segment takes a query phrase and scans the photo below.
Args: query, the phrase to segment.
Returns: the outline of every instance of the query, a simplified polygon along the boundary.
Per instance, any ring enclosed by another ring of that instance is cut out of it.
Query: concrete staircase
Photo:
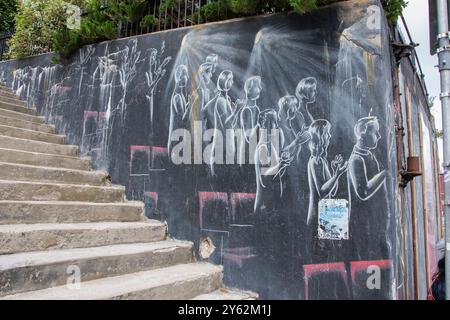
[[[91,171],[91,159],[77,157],[78,147],[65,144],[65,135],[54,134],[54,127],[44,123],[44,118],[36,115],[36,110],[30,108],[4,86],[0,84],[0,299],[236,299],[240,300],[257,298],[255,294],[222,288],[223,267],[195,261],[192,243],[167,238],[167,224],[145,218],[143,202],[126,202],[124,187],[112,185],[106,172]],[[79,288],[71,280],[79,274],[81,281]]]

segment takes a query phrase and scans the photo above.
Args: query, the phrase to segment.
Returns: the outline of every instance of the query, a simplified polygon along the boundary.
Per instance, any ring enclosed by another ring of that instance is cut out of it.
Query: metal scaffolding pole
[[[443,147],[444,159],[444,168],[448,173],[450,170],[450,42],[448,10],[448,0],[436,0],[438,17],[438,34],[439,47],[437,51],[439,60],[439,67],[441,83],[441,92],[440,96],[442,107],[442,113],[444,137]],[[450,181],[445,181],[444,184],[445,199],[444,197],[445,209],[445,259],[446,299],[450,301]]]

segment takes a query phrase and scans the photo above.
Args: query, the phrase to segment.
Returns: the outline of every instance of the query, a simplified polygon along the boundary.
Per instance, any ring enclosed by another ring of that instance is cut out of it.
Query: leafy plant
[[[54,43],[53,49],[61,54],[62,57],[67,57],[76,49],[84,45],[102,41],[116,39],[118,34],[117,27],[119,19],[117,15],[117,7],[114,7],[116,1],[112,0],[87,0],[85,4],[85,9],[88,14],[81,19],[80,29],[68,29],[65,25],[61,28],[53,35]]]
[[[244,15],[251,15],[257,13],[259,8],[261,4],[261,0],[227,0],[227,4],[231,11],[237,14]]]
[[[320,6],[340,1],[338,0],[217,0],[208,2],[200,7],[190,16],[182,16],[187,11],[185,2],[181,0],[162,0],[159,5],[160,21],[154,15],[148,14],[154,8],[149,0],[64,0],[28,0],[20,7],[15,19],[16,31],[10,42],[10,52],[13,59],[55,50],[59,52],[63,57],[67,57],[76,49],[83,45],[118,38],[124,25],[126,29],[131,22],[132,28],[137,27],[148,30],[159,24],[165,29],[178,24],[183,20],[198,23],[217,21],[236,17],[287,11],[294,11],[301,14],[311,11]],[[407,0],[382,0],[389,23],[394,24],[407,4]],[[67,19],[66,2],[74,4],[80,7],[84,13],[78,30],[68,29],[65,23]],[[17,0],[0,0],[2,8],[0,24],[0,28],[8,28],[12,25],[11,18],[14,14]]]
[[[151,28],[156,25],[158,24],[158,19],[153,15],[148,15],[144,16],[140,23],[140,27],[143,28]]]
[[[64,27],[67,17],[65,3],[61,0],[54,0],[50,1],[40,0],[30,0],[21,5],[18,13],[15,19],[15,32],[9,43],[10,49],[10,58],[20,58],[35,54],[47,52],[53,49],[53,37],[56,31]]]
[[[315,0],[290,0],[290,4],[294,10],[295,11],[298,13],[303,14],[307,12],[309,12],[317,8],[317,1]]]
[[[170,12],[170,10],[176,8],[180,4],[180,0],[163,0],[160,5],[159,8],[160,13]]]
[[[203,23],[208,22],[219,21],[231,18],[232,17],[229,13],[227,14],[228,7],[225,1],[221,0],[221,1],[212,2],[202,6],[196,11],[191,19],[196,22]]]
[[[408,4],[408,0],[383,0],[382,2],[383,4],[386,16],[389,23],[394,25],[396,24],[399,17]]]
[[[140,20],[144,17],[146,11],[147,11],[149,3],[147,0],[123,0],[121,1],[113,2],[109,5],[114,14],[114,20],[120,20],[132,23],[136,22]]]
[[[18,8],[18,1],[16,0],[0,0],[0,32],[8,31],[14,27],[14,18],[17,12]]]

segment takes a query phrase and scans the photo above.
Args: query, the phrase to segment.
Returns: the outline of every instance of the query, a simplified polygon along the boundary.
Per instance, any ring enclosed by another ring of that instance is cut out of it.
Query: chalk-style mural
[[[349,282],[351,272],[357,272],[356,284],[362,276],[361,265],[354,271],[349,268],[357,262],[382,261],[385,275],[379,296],[393,298],[390,264],[384,262],[394,259],[392,248],[393,226],[387,222],[394,213],[392,206],[395,182],[389,161],[392,153],[392,118],[387,111],[392,99],[386,86],[390,82],[389,47],[381,41],[357,41],[368,34],[379,37],[384,28],[369,31],[362,21],[368,20],[367,6],[358,2],[350,16],[339,4],[316,12],[336,19],[300,19],[292,13],[177,30],[86,46],[62,64],[53,65],[49,54],[22,61],[8,61],[0,63],[1,78],[51,122],[61,121],[60,133],[67,133],[70,142],[81,146],[81,154],[92,156],[95,167],[109,170],[114,183],[126,185],[129,199],[145,201],[147,217],[168,221],[170,236],[193,241],[198,248],[205,243],[214,250],[203,256],[204,260],[225,265],[225,282],[230,286],[257,291],[262,298],[370,298],[374,293],[360,288]],[[319,206],[334,201],[349,210],[348,230],[327,230],[337,236],[319,237]],[[179,164],[172,159],[181,149],[186,162]]]
[[[310,199],[308,213],[307,224],[311,225],[314,219],[317,223],[318,204],[321,199],[330,198],[336,195],[338,187],[338,182],[341,177],[347,170],[347,162],[344,163],[342,155],[337,155],[331,163],[330,168],[327,158],[331,135],[331,125],[327,120],[321,119],[313,122],[309,129],[311,138],[309,142],[309,147],[311,154],[308,164],[308,179],[310,191]]]
[[[165,76],[166,72],[166,67],[172,59],[171,57],[164,57],[165,49],[165,42],[163,42],[159,53],[157,49],[152,48],[147,50],[148,60],[148,69],[145,73],[147,86],[148,86],[148,93],[146,96],[149,104],[150,118],[150,123],[153,124],[153,119],[154,99],[155,91],[160,80]]]

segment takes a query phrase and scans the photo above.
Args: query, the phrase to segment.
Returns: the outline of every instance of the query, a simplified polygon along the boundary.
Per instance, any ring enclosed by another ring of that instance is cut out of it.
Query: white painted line
[[[447,243],[446,247],[447,251],[450,251],[450,243]]]

